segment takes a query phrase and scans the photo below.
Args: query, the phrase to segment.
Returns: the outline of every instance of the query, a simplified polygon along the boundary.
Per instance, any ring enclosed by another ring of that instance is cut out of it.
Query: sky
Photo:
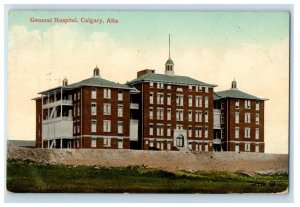
[[[37,97],[38,92],[61,85],[64,77],[68,78],[70,84],[91,77],[95,66],[100,68],[102,78],[122,83],[136,78],[136,72],[143,69],[155,69],[157,73],[164,73],[164,65],[168,57],[168,35],[171,34],[171,57],[175,64],[175,74],[189,76],[204,82],[219,85],[213,90],[218,91],[230,89],[232,79],[237,80],[238,88],[243,91],[259,97],[269,99],[265,104],[265,149],[267,153],[288,153],[289,67],[289,13],[284,12],[136,12],[46,11],[23,11],[11,10],[9,14],[8,35],[8,139],[18,139],[35,140],[35,102],[31,99]],[[106,22],[107,18],[113,19],[119,23],[92,24],[81,22],[82,18],[101,19]],[[55,18],[65,19],[72,18],[77,18],[78,23],[61,23],[53,22]],[[45,23],[31,22],[30,18],[39,19],[52,19],[52,23]]]

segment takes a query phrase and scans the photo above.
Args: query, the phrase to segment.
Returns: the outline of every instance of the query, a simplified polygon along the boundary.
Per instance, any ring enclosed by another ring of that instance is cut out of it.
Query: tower
[[[96,64],[96,68],[94,68],[93,75],[95,77],[101,77],[100,74],[100,70]]]
[[[176,74],[174,72],[174,63],[170,57],[170,33],[169,36],[169,57],[165,64],[165,74],[168,75],[172,75]]]
[[[231,87],[231,89],[237,89],[237,81],[236,83],[235,78],[232,82]]]

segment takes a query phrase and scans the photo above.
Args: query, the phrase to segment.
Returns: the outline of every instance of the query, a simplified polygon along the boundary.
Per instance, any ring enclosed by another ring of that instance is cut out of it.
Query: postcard
[[[10,10],[8,18],[8,88],[7,191],[17,193],[188,193],[192,194],[267,193],[288,194],[289,158],[289,71],[290,13],[283,11],[142,11],[76,11]]]

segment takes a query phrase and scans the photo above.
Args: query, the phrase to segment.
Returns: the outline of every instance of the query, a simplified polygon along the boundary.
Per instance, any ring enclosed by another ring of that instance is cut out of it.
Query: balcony
[[[63,105],[67,105],[71,106],[73,105],[73,101],[71,100],[60,100],[58,101],[52,102],[44,104],[43,107],[44,108],[50,108],[56,106]]]
[[[220,123],[221,115],[221,110],[219,109],[214,109],[213,112],[214,116],[213,129],[221,129],[221,121]]]
[[[73,117],[68,117],[62,116],[64,117],[57,117],[50,119],[43,120],[43,123],[46,123],[44,124],[49,123],[61,121],[73,121]]]
[[[221,144],[221,139],[213,139],[213,144]]]
[[[139,104],[137,103],[130,103],[130,109],[139,109]]]

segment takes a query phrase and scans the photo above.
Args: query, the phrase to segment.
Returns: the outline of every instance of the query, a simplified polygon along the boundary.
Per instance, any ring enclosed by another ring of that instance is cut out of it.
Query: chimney
[[[138,71],[137,74],[137,78],[144,75],[148,74],[152,74],[156,72],[155,71],[154,69],[143,69],[145,70]]]

